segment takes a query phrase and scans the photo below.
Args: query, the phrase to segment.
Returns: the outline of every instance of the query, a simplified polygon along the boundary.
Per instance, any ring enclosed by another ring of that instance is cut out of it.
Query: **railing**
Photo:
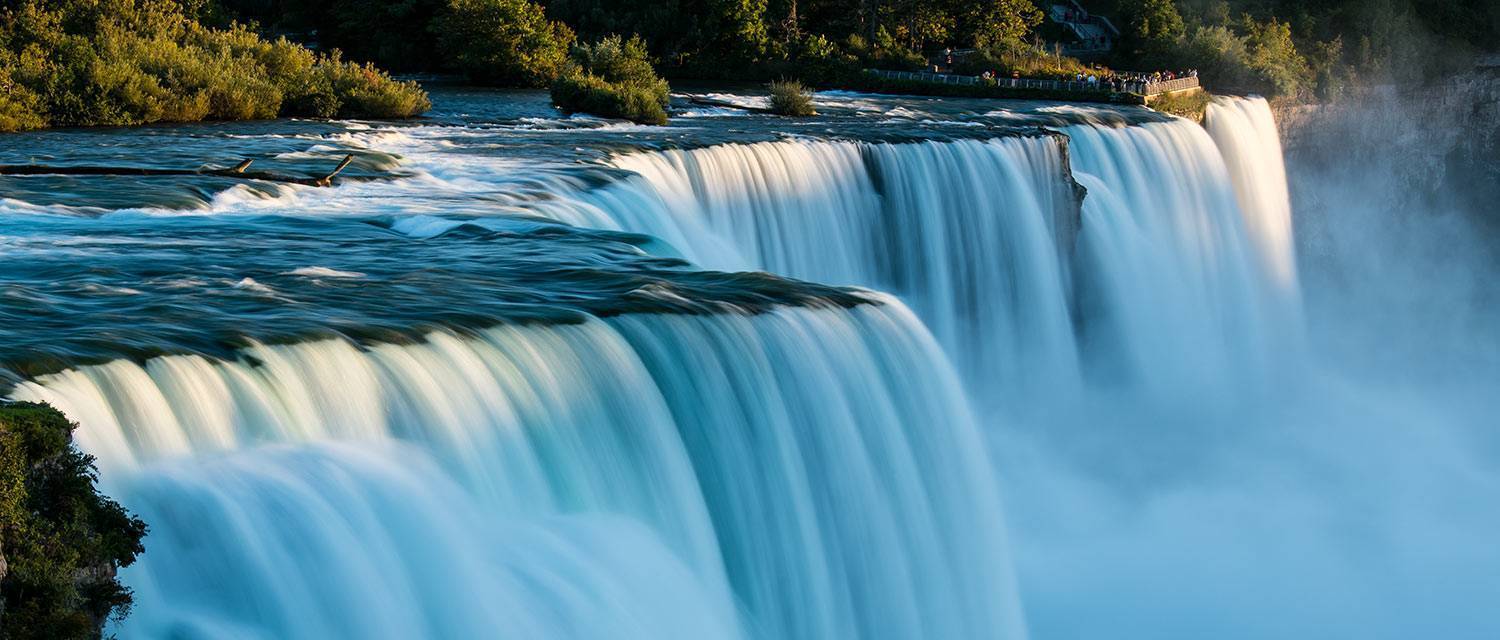
[[[1199,87],[1199,79],[1196,77],[1183,77],[1170,80],[1148,83],[1145,86],[1147,91],[1141,92],[1145,95],[1152,95],[1189,89]]]
[[[1008,88],[1074,92],[1117,92],[1150,95],[1199,87],[1198,77],[1188,77],[1156,82],[1117,82],[1113,84],[1106,81],[1088,82],[1000,77],[994,80],[997,87]],[[979,77],[966,75],[876,70],[866,70],[866,72],[882,78],[910,81],[974,86],[984,83]]]

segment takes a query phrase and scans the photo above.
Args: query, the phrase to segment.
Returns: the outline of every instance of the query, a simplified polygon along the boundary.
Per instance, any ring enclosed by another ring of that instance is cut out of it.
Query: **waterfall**
[[[1205,126],[1222,153],[1230,174],[1237,198],[1258,249],[1271,269],[1275,285],[1293,294],[1298,289],[1288,185],[1279,133],[1268,104],[1263,98],[1255,97],[1246,99],[1219,97],[1210,104],[1205,115]]]
[[[739,144],[618,156],[612,162],[636,175],[622,185],[578,196],[569,207],[547,204],[545,213],[571,223],[646,233],[665,240],[689,260],[714,269],[759,269],[823,283],[853,284],[896,293],[918,313],[968,377],[995,381],[994,388],[1035,389],[1071,386],[1078,375],[1069,306],[1071,281],[1067,251],[1077,227],[1078,200],[1067,174],[1062,142],[1052,135],[892,144],[802,141]]]
[[[360,346],[341,340],[251,346],[230,361],[183,354],[81,367],[21,384],[15,397],[49,402],[80,423],[79,443],[95,456],[122,502],[152,522],[149,551],[124,577],[138,590],[137,613],[119,629],[123,637],[170,637],[192,632],[213,637],[486,637],[1018,638],[1025,636],[1007,553],[997,482],[956,380],[932,338],[898,301],[826,310],[785,308],[757,315],[629,315],[577,324],[501,326],[469,334],[434,332],[417,344]]]
[[[1203,128],[1184,120],[1170,122],[1122,128],[1070,127],[1073,175],[1087,188],[1078,252],[1082,312],[1094,376],[1133,381],[1163,393],[1180,392],[1183,387],[1235,392],[1235,383],[1267,374],[1281,335],[1289,329],[1269,284],[1269,271],[1257,252],[1220,151]]]
[[[1092,494],[1094,482],[1150,503],[1157,475],[1185,474],[1235,446],[1258,385],[1294,376],[1299,298],[1283,167],[1264,100],[1220,100],[1210,107],[1207,129],[1179,118],[1127,126],[1083,122],[1052,131],[1010,129],[994,138],[892,143],[799,139],[617,154],[606,163],[494,178],[481,153],[454,179],[425,178],[304,192],[392,246],[387,272],[303,260],[276,271],[287,279],[338,267],[397,282],[412,255],[458,261],[446,234],[473,240],[471,251],[538,255],[567,246],[573,260],[491,269],[467,253],[456,294],[401,317],[455,328],[366,334],[280,343],[254,343],[218,357],[187,353],[79,366],[19,383],[15,398],[49,402],[80,423],[78,443],[97,458],[107,490],[153,526],[146,555],[123,575],[137,593],[136,613],[115,629],[123,638],[324,638],[407,637],[867,639],[1026,637],[993,457],[1024,463],[1013,477],[1032,555],[1023,566],[1052,628],[1072,628],[1072,586],[1126,585],[1150,564],[1159,531],[1113,540],[1138,512]],[[539,284],[562,311],[479,329],[468,304],[503,287],[534,293]],[[763,270],[820,284],[871,288],[837,301],[832,287],[771,299],[787,280],[721,273],[689,289],[669,285],[691,269]],[[1165,591],[1145,586],[1093,611],[1140,610]],[[650,264],[625,276],[602,268],[627,258]],[[576,232],[528,214],[583,227],[640,234]],[[714,290],[728,301],[697,305],[695,294]],[[672,304],[618,307],[618,301],[667,300]],[[583,296],[599,304],[581,311],[567,304]],[[317,298],[332,284],[300,283]],[[529,234],[527,244],[484,242]]]
[[[1183,384],[1210,384],[1225,392],[1247,379],[1265,378],[1270,359],[1296,349],[1295,281],[1285,180],[1269,110],[1264,100],[1222,99],[1212,107],[1209,130],[1183,119],[1133,126],[1079,123],[1053,135],[903,143],[865,143],[795,140],[621,155],[612,162],[632,175],[616,184],[539,205],[542,214],[576,224],[646,233],[666,241],[677,255],[713,269],[761,269],[813,281],[864,286],[893,293],[908,303],[931,329],[982,401],[1000,394],[1012,405],[1041,395],[1062,399],[1077,391],[1082,378],[1141,385],[1165,391]],[[1074,180],[1087,190],[1080,215]]]

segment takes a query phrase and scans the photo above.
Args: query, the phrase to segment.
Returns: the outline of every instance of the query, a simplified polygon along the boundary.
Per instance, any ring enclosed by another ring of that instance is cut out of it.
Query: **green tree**
[[[1125,22],[1119,49],[1133,61],[1146,66],[1168,65],[1185,35],[1185,24],[1172,0],[1122,0],[1118,9]]]
[[[711,57],[741,62],[751,62],[761,59],[766,52],[770,37],[766,20],[767,0],[707,0],[709,20],[703,25],[700,40],[705,50],[712,53]]]
[[[0,402],[0,637],[9,640],[84,640],[98,637],[107,618],[126,615],[132,600],[131,591],[116,580],[115,569],[130,565],[141,551],[147,526],[94,488],[97,475],[92,459],[71,445],[71,432],[77,427],[54,409],[40,404]]]
[[[987,2],[968,5],[960,20],[961,43],[983,48],[1003,43],[1022,43],[1044,19],[1043,14],[1031,0],[991,0]]]
[[[1262,87],[1274,95],[1296,96],[1308,87],[1312,73],[1305,59],[1299,53],[1293,41],[1289,24],[1273,19],[1264,23],[1256,23],[1247,19],[1246,30],[1248,34],[1246,39],[1248,52],[1247,65]]]
[[[448,64],[474,81],[489,84],[544,87],[561,73],[567,61],[567,53],[575,38],[573,31],[562,23],[548,20],[542,7],[527,0],[449,0],[447,8],[431,25],[441,52]]]

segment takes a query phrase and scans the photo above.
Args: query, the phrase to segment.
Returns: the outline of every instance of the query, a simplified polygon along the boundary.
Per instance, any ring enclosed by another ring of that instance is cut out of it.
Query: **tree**
[[[960,36],[965,43],[978,47],[988,47],[1003,43],[1022,43],[1030,34],[1032,30],[1042,23],[1044,16],[1031,0],[991,0],[986,2],[970,6],[960,19]]]
[[[132,602],[132,592],[116,579],[116,569],[130,565],[142,551],[146,525],[112,500],[97,492],[94,459],[72,446],[71,433],[77,426],[46,404],[0,402],[0,636],[9,640],[85,640],[98,637],[106,620],[125,616]]]
[[[1289,24],[1273,19],[1264,23],[1255,23],[1247,19],[1247,46],[1249,53],[1247,64],[1262,86],[1276,95],[1296,96],[1304,89],[1312,74],[1307,62],[1299,53],[1293,41]]]
[[[709,18],[700,37],[704,50],[714,52],[716,56],[738,62],[758,61],[765,53],[770,40],[768,27],[766,21],[767,0],[708,0]]]
[[[562,23],[548,20],[542,7],[525,0],[449,0],[447,8],[433,23],[431,27],[446,61],[474,81],[481,83],[538,87],[545,86],[559,75],[567,62],[567,53],[576,38],[573,31]]]
[[[1170,62],[1176,49],[1185,36],[1185,24],[1172,0],[1123,0],[1119,6],[1119,12],[1126,19],[1120,49],[1131,58],[1131,62],[1146,66],[1164,65]]]

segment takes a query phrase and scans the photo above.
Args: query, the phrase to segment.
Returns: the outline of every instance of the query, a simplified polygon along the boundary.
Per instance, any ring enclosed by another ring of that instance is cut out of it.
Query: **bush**
[[[1164,94],[1150,98],[1149,105],[1152,109],[1192,120],[1196,122],[1202,122],[1208,105],[1213,97],[1206,91],[1199,90],[1195,91]]]
[[[575,47],[568,69],[552,84],[551,95],[553,103],[568,112],[583,112],[605,117],[621,118],[644,124],[666,124],[670,96],[668,83],[659,77],[652,66],[644,41],[637,37],[625,40],[617,36],[610,36],[594,44]]]
[[[897,43],[895,39],[883,26],[876,30],[874,43],[858,35],[851,35],[845,42],[845,49],[858,60],[862,67],[888,70],[909,71],[925,70],[929,63],[924,56]]]
[[[131,592],[114,578],[116,568],[130,565],[143,548],[146,525],[126,512],[119,504],[99,494],[94,486],[97,476],[92,459],[71,445],[71,431],[77,427],[55,410],[40,404],[0,402],[0,553],[0,629],[9,640],[99,638],[102,624],[111,617],[124,617],[131,603]]]
[[[771,110],[778,115],[804,117],[817,115],[810,94],[799,81],[782,81],[770,83],[771,97]]]
[[[955,62],[955,71],[969,75],[980,75],[986,71],[996,72],[999,77],[1009,77],[1014,73],[1024,78],[1051,79],[1072,81],[1080,73],[1084,75],[1107,73],[1106,69],[1092,67],[1074,58],[1053,53],[1036,46],[1014,41],[1005,41],[986,47],[980,48]]]
[[[570,28],[559,22],[548,21],[543,8],[526,0],[449,0],[447,8],[431,25],[442,54],[450,66],[463,73],[472,81],[489,84],[542,87],[558,77],[567,63],[569,47],[574,43],[575,35]]]
[[[1197,27],[1186,39],[1180,57],[1199,70],[1205,84],[1223,90],[1259,93],[1268,96],[1301,96],[1310,92],[1322,76],[1325,83],[1332,84],[1342,77],[1336,65],[1340,52],[1336,49],[1326,51],[1317,74],[1295,47],[1288,24],[1272,20],[1262,23],[1247,18],[1235,30],[1225,26]]]
[[[571,74],[558,79],[553,85],[551,91],[552,102],[566,111],[587,113],[603,117],[627,119],[642,124],[662,125],[669,121],[664,107],[648,89],[615,83],[611,83],[591,74]]]
[[[51,126],[124,125],[174,121],[261,119],[280,116],[411,117],[430,107],[425,93],[413,82],[397,82],[381,71],[342,61],[337,54],[323,57],[284,39],[268,42],[242,25],[210,30],[189,18],[178,3],[137,3],[127,0],[61,2],[26,0],[0,20],[0,83],[8,85],[5,97],[0,99],[0,129],[11,130]]]

